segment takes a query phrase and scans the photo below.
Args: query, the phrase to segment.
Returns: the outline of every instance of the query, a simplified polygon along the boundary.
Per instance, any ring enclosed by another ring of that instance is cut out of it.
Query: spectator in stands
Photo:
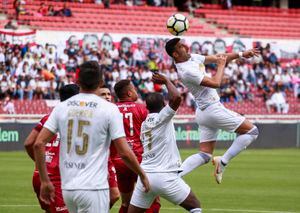
[[[3,103],[3,105],[1,101],[0,104],[1,106],[2,104],[2,107],[3,111],[8,114],[15,114],[15,109],[14,104],[11,100],[10,97],[6,97]]]
[[[24,15],[28,14],[28,13],[25,8],[24,5],[26,4],[25,0],[15,0],[13,4],[14,7],[16,11],[16,18],[18,21],[19,15]]]
[[[258,89],[260,90],[264,101],[266,101],[270,98],[273,91],[273,89],[269,80],[265,79],[264,80],[261,88]]]
[[[17,81],[16,90],[16,94],[13,96],[17,96],[20,100],[22,100],[24,99],[24,95],[26,86],[25,75],[21,75]]]
[[[234,87],[234,83],[232,80],[231,82],[229,78],[224,78],[222,84],[220,88],[220,101],[223,102],[230,102],[232,100],[237,101],[236,88]]]
[[[232,1],[230,0],[220,0],[220,3],[223,9],[231,9],[232,7]]]
[[[300,71],[298,71],[295,69],[294,69],[292,74],[291,76],[291,80],[293,87],[294,93],[294,97],[296,97],[300,98]]]
[[[48,14],[48,9],[46,5],[44,4],[46,3],[41,3],[39,9],[38,8],[38,13],[42,16],[47,16]]]
[[[62,16],[67,17],[71,17],[72,16],[72,12],[70,8],[67,7],[66,2],[61,10],[60,9],[59,15]]]
[[[137,66],[140,67],[145,65],[146,63],[146,57],[144,52],[141,47],[142,46],[138,46],[138,48],[134,50],[133,55],[133,66]]]
[[[292,79],[291,80],[291,75],[289,74],[287,69],[283,70],[283,72],[281,76],[281,79],[283,87],[283,91],[287,91],[285,90],[291,91],[293,90]]]
[[[281,92],[279,87],[277,86],[274,93],[272,95],[270,99],[266,101],[266,105],[268,113],[272,112],[271,111],[271,107],[275,107],[278,114],[279,113],[284,113],[284,114],[288,113],[289,108],[289,104],[287,103],[283,94],[283,92]]]
[[[12,20],[9,20],[7,24],[5,24],[4,29],[8,29],[17,30],[18,29],[18,25],[17,22],[13,22]]]
[[[47,11],[47,15],[50,16],[57,16],[58,14],[58,12],[54,9],[53,5],[49,5]]]
[[[4,65],[5,61],[6,61],[5,58],[4,50],[1,48],[0,49],[0,64],[3,65]]]

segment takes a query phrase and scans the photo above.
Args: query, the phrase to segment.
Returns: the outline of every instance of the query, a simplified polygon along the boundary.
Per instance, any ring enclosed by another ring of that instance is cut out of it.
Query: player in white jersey
[[[237,53],[233,53],[205,56],[188,53],[189,49],[187,45],[182,42],[178,37],[167,41],[165,48],[168,55],[174,59],[176,68],[180,79],[194,96],[197,105],[196,116],[196,121],[199,125],[200,131],[200,152],[191,156],[185,160],[182,166],[183,172],[180,174],[183,176],[199,166],[208,163],[212,157],[219,129],[237,133],[239,135],[233,142],[229,149],[225,152],[223,156],[218,156],[213,158],[213,163],[215,166],[215,176],[217,183],[221,183],[223,174],[225,167],[233,157],[237,155],[255,140],[258,136],[258,128],[242,116],[232,111],[227,109],[220,103],[220,99],[216,89],[220,87],[226,63],[240,57],[249,58],[258,55],[259,51],[255,49]],[[218,66],[216,74],[212,77],[208,76],[205,70],[205,64],[210,64],[216,62]]]
[[[112,141],[120,155],[129,167],[138,174],[144,185],[146,191],[149,191],[149,183],[144,171],[141,168],[133,153],[130,149],[126,141],[123,127],[122,116],[119,112],[118,108],[113,104],[108,102],[96,95],[98,89],[103,83],[101,70],[97,62],[90,61],[81,64],[78,81],[80,86],[80,93],[61,103],[56,106],[41,131],[34,146],[34,152],[38,169],[40,173],[41,185],[41,198],[45,203],[49,203],[53,200],[54,192],[53,186],[49,180],[45,165],[44,152],[44,146],[53,136],[58,131],[61,137],[60,152],[60,170],[64,200],[70,213],[84,212],[88,213],[103,212],[108,212],[109,208],[108,171],[107,167],[108,163],[109,146]]]
[[[169,96],[169,104],[165,106],[164,99],[162,95],[158,93],[151,93],[146,96],[146,105],[149,113],[146,119],[142,124],[141,129],[141,139],[144,151],[142,157],[141,166],[147,174],[150,183],[151,189],[148,193],[144,193],[140,177],[138,180],[131,199],[128,213],[138,213],[143,212],[150,207],[152,203],[158,195],[177,205],[181,206],[187,210],[194,213],[201,213],[200,203],[190,188],[181,178],[177,173],[180,171],[181,161],[180,155],[176,144],[175,131],[172,119],[175,115],[176,111],[179,107],[181,102],[181,97],[175,86],[165,77],[159,74],[153,74],[153,81],[156,83],[165,84],[168,90]]]

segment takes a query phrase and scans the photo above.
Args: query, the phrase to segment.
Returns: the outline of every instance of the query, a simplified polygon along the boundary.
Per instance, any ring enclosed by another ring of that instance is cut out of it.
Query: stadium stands
[[[84,3],[84,7],[79,3],[67,3],[67,5],[72,11],[72,17],[61,17],[41,16],[37,13],[41,3],[44,2],[45,6],[54,5],[54,10],[62,9],[64,2],[40,1],[27,0],[24,7],[28,13],[27,15],[20,15],[19,22],[28,25],[33,28],[41,30],[49,30],[88,31],[93,32],[106,31],[118,33],[157,34],[166,34],[168,33],[165,27],[165,22],[170,15],[176,11],[175,7],[132,6],[120,5],[111,5],[109,9],[104,8],[103,4]],[[200,22],[198,18],[190,17],[190,29],[186,35],[218,36],[237,35],[248,37],[273,38],[283,38],[296,39],[300,37],[300,9],[285,9],[265,7],[257,7],[235,6],[230,10],[223,10],[220,5],[209,4],[205,4],[203,8],[195,9],[195,16],[200,16],[205,18],[208,23]],[[14,17],[15,13],[13,6],[13,0],[8,0],[4,11],[11,17]],[[211,24],[217,24],[218,28],[212,27]],[[221,30],[226,29],[228,34]],[[290,23],[287,26],[286,22]]]
[[[166,34],[165,22],[168,16],[175,11],[174,7],[127,6],[123,5],[111,5],[110,9],[105,9],[103,5],[99,5],[90,3],[85,3],[83,8],[81,3],[67,3],[68,7],[72,9],[73,17],[47,16],[36,16],[37,11],[42,1],[27,0],[25,7],[29,14],[20,16],[18,21],[29,24],[32,27],[42,30],[50,30],[102,32],[157,34]],[[296,9],[286,9],[236,6],[231,10],[225,10],[221,9],[220,5],[206,4],[204,8],[198,9],[194,12],[198,16],[203,16],[207,21],[218,24],[220,29],[215,30],[209,27],[209,24],[200,24],[198,18],[190,18],[191,27],[187,35],[199,35],[216,36],[220,35],[221,28],[225,28],[234,33],[245,35],[263,37],[273,37],[300,38],[300,10]],[[294,64],[289,61],[285,61],[285,66],[280,65],[280,60],[272,61],[271,58],[272,55],[266,47],[262,52],[262,68],[248,62],[246,72],[253,73],[254,76],[244,76],[245,69],[242,65],[238,65],[235,75],[230,77],[233,85],[237,89],[237,76],[243,74],[243,83],[246,87],[249,82],[254,91],[251,91],[252,99],[244,98],[234,98],[237,100],[223,103],[229,108],[242,114],[267,114],[266,106],[262,96],[258,91],[262,85],[258,85],[261,76],[270,83],[270,87],[275,88],[278,83],[274,81],[275,77],[275,71],[265,73],[265,70],[270,69],[270,62],[275,66],[272,69],[280,70],[280,74],[276,77],[283,79],[283,75],[282,70],[288,70],[289,80],[289,91],[285,89],[286,100],[290,107],[289,114],[300,114],[299,99],[295,98],[297,91],[292,95],[293,86],[300,83],[292,82],[293,75],[296,76],[300,66],[299,60],[296,60]],[[33,100],[28,100],[28,88],[26,88],[20,93],[24,93],[24,100],[13,100],[17,114],[44,114],[50,111],[51,107],[47,106],[46,101],[33,97]],[[56,74],[57,65],[60,63],[57,55],[55,69],[50,71],[55,75],[55,80],[43,82],[34,75],[27,78],[24,84],[28,85],[32,81],[34,85],[47,84],[43,97],[48,99],[54,92],[50,93],[50,86],[55,81],[58,86],[68,81],[69,76],[74,74],[74,70],[68,70],[68,64],[72,64],[73,58],[68,56],[64,64],[61,64],[66,73],[62,76]],[[120,75],[120,67],[117,71],[119,74],[113,76],[112,64],[106,68],[106,84],[111,86]],[[179,110],[179,114],[184,115],[190,115],[194,113],[193,108],[184,104]],[[13,1],[9,0],[5,9],[8,15],[13,16],[15,12],[13,8]],[[56,10],[61,9],[65,3],[46,1],[46,6],[51,5],[55,5]],[[141,81],[147,79],[142,77],[144,70],[138,71],[139,79],[134,79],[137,81],[136,86],[140,89]],[[36,67],[40,66],[49,71],[52,66],[47,64],[42,65],[38,62],[35,68],[31,68],[34,74]],[[15,77],[12,82],[16,85],[21,85],[23,81],[20,75]],[[16,99],[22,96],[15,89],[10,95]],[[109,54],[103,50],[98,53],[98,60],[103,60],[103,55]],[[133,72],[130,67],[134,64],[128,64],[128,77],[133,77]],[[147,50],[143,49],[146,56],[144,64],[148,63],[150,59]],[[92,50],[86,50],[80,49],[87,52],[86,57],[92,58]],[[159,68],[166,66],[163,59],[157,64]],[[42,49],[46,56],[50,55],[46,49]],[[6,87],[4,82],[0,87],[0,94],[2,89]],[[4,25],[7,21],[0,21],[0,26]],[[33,52],[31,52],[29,58],[35,57]],[[0,106],[0,114],[4,113]],[[81,59],[82,55],[75,55]],[[275,110],[270,114],[277,114]],[[21,51],[23,47],[17,47]],[[165,74],[170,75],[169,70]],[[37,91],[30,91],[34,94]],[[268,94],[269,99],[272,94]],[[285,22],[289,22],[288,26]],[[120,56],[120,60],[124,56]]]
[[[13,100],[15,108],[17,114],[46,114],[51,112],[52,108],[46,104],[46,100]],[[230,109],[239,113],[248,115],[249,114],[253,115],[268,114],[265,106],[265,102],[262,99],[258,98],[253,102],[249,101],[237,102],[238,103],[233,102],[225,103],[223,104]],[[289,115],[300,114],[300,101],[292,97],[288,97],[288,102],[290,105]],[[190,115],[194,114],[194,110],[190,107],[189,107],[184,104],[179,108],[178,115]],[[4,114],[3,110],[0,107],[0,114]],[[270,114],[279,114],[274,111]]]
[[[80,31],[87,31],[92,32],[107,31],[117,33],[122,33],[153,34],[165,34],[169,33],[166,29],[165,24],[168,17],[175,12],[177,8],[171,7],[135,6],[130,7],[123,5],[111,5],[109,9],[105,9],[103,5],[84,3],[84,7],[78,3],[67,3],[67,5],[72,11],[72,17],[60,17],[42,16],[38,15],[38,9],[43,1],[26,1],[26,5],[24,6],[28,14],[19,16],[19,23],[28,24],[33,28],[41,30]],[[187,34],[192,35],[219,36],[221,31],[218,29],[211,28],[209,24],[199,22],[197,18],[190,17],[190,30]],[[55,5],[54,9],[58,10],[63,7],[64,3],[47,1],[45,2],[46,6],[51,5]],[[11,0],[6,9],[6,12],[9,16],[13,17],[15,13]]]
[[[214,6],[205,4],[204,8],[197,9],[194,15],[203,17],[210,23],[216,24],[221,28],[225,28],[231,33],[249,37],[272,38],[279,38],[300,39],[300,30],[299,26],[300,16],[300,9],[284,9],[274,8],[254,7],[236,6],[229,10],[224,10],[219,7],[219,5]],[[290,24],[285,24],[288,22]]]

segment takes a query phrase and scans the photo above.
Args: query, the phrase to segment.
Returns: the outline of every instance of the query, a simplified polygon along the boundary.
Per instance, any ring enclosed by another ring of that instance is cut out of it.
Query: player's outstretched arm
[[[161,84],[165,84],[167,88],[168,92],[169,100],[169,106],[176,112],[179,107],[182,99],[181,100],[181,95],[178,91],[177,89],[170,80],[163,75],[156,73],[152,76],[152,80],[154,83]]]
[[[54,187],[49,178],[46,167],[45,160],[45,145],[54,137],[54,133],[53,133],[46,128],[43,128],[38,136],[36,141],[33,147],[36,165],[38,169],[40,177],[41,183],[40,196],[41,200],[45,202],[46,204],[50,204],[50,202],[54,202],[54,200],[55,192]]]
[[[32,160],[35,161],[34,154],[33,145],[34,145],[39,133],[37,130],[33,129],[27,137],[24,143],[24,147],[25,147],[27,153]]]
[[[237,53],[233,53],[221,54],[206,56],[205,59],[204,64],[205,64],[217,63],[217,57],[220,55],[226,55],[227,57],[226,63],[227,61],[227,63],[231,61],[240,57],[249,58],[253,57],[254,56],[258,56],[260,53],[258,49],[251,49],[244,52],[243,51],[241,56]]]
[[[145,192],[148,192],[150,190],[150,186],[149,181],[144,171],[140,166],[136,158],[136,157],[130,148],[125,138],[126,137],[122,137],[112,141],[113,145],[114,145],[118,153],[123,160],[126,165],[127,166],[133,171],[137,174],[138,174],[144,186],[145,190]]]
[[[200,85],[212,88],[218,88],[220,87],[224,72],[224,70],[226,63],[227,56],[225,55],[218,55],[217,58],[217,73],[212,77],[210,77],[204,76],[200,84]]]

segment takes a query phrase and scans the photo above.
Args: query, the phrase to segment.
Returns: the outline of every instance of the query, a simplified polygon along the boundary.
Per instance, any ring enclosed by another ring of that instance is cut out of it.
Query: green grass
[[[213,177],[213,167],[209,164],[197,169],[185,177],[185,179],[200,200],[205,213],[222,212],[246,212],[269,213],[300,212],[300,149],[277,149],[275,150],[248,150],[244,152],[231,162],[230,166],[225,171],[223,182],[220,186],[216,184]],[[35,195],[32,189],[31,181],[34,165],[24,152],[0,152],[0,213],[33,213],[42,212],[39,208]],[[183,210],[166,201],[162,200],[162,208],[161,212],[184,212]],[[196,152],[196,150],[181,150],[182,158],[184,159],[191,154]],[[111,212],[117,212],[118,203]],[[222,154],[223,150],[217,150],[215,154]]]

